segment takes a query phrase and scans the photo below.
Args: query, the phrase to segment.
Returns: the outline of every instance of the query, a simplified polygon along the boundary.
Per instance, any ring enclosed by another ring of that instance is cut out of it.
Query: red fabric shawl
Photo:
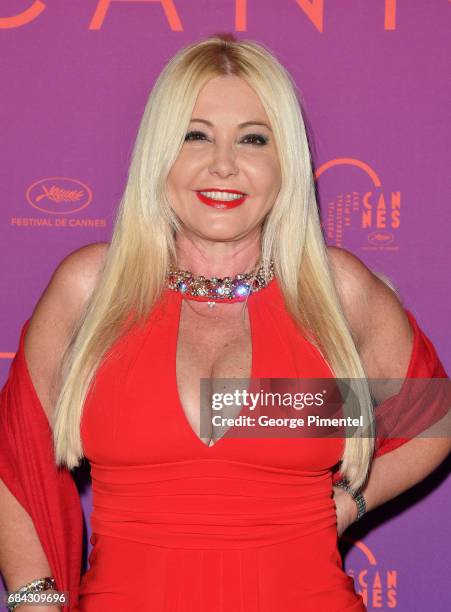
[[[21,331],[19,347],[11,364],[7,380],[0,394],[0,476],[9,489],[32,518],[59,591],[69,591],[69,606],[64,606],[64,610],[70,609],[77,602],[81,571],[82,537],[83,528],[81,504],[77,488],[70,472],[66,469],[57,469],[55,463],[51,427],[31,381],[24,353],[24,338],[29,322],[28,318]]]
[[[449,381],[430,381],[424,384],[420,381],[409,383],[407,379],[449,379],[447,374],[430,339],[420,328],[414,316],[409,310],[404,309],[413,330],[413,344],[407,371],[403,384],[398,394],[375,407],[376,423],[376,428],[379,432],[382,424],[387,435],[383,436],[379,434],[376,438],[373,459],[381,456],[399,447],[424,431],[443,417],[449,411],[450,401],[450,388]],[[333,473],[334,484],[343,477],[339,470]],[[390,416],[396,410],[395,418],[391,421]],[[449,436],[449,432],[443,432],[444,437]]]
[[[77,603],[81,573],[82,535],[82,513],[79,495],[71,473],[66,469],[57,468],[55,464],[51,428],[32,383],[24,354],[24,338],[30,319],[27,319],[21,331],[18,350],[11,364],[7,380],[0,394],[0,476],[10,490],[32,518],[58,588],[62,591],[69,591],[70,601],[64,610],[72,609]],[[448,378],[446,373],[430,340],[420,329],[412,313],[406,311],[414,332],[414,341],[406,378]],[[379,456],[396,448],[411,438],[378,438],[375,456]],[[334,482],[341,477],[340,472],[334,472]]]

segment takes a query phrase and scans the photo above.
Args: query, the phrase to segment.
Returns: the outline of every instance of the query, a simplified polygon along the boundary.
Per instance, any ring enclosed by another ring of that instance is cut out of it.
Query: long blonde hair
[[[109,347],[134,324],[142,325],[162,291],[171,262],[175,260],[175,232],[180,228],[165,194],[166,178],[182,146],[197,96],[207,81],[217,76],[236,75],[246,80],[260,98],[271,123],[279,158],[283,185],[262,228],[262,262],[267,265],[272,259],[288,311],[324,356],[337,378],[355,379],[356,404],[345,406],[346,414],[362,414],[366,425],[372,426],[372,404],[364,370],[342,310],[332,275],[320,224],[309,147],[302,113],[292,78],[269,50],[253,41],[236,41],[230,36],[216,35],[182,49],[165,66],[154,85],[146,105],[134,147],[126,185],[118,210],[112,238],[100,277],[62,361],[60,389],[52,423],[56,462],[71,469],[78,465],[83,456],[80,428],[83,406],[96,370]],[[374,447],[373,433],[367,437],[347,437],[340,469],[354,487],[359,488],[366,479]]]

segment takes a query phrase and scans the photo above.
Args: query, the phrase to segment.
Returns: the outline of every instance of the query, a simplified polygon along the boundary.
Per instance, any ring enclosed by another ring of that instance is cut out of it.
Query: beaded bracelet
[[[357,515],[356,522],[366,513],[366,502],[364,497],[362,493],[357,492],[351,488],[347,479],[343,478],[332,485],[341,488],[348,492],[353,498],[356,503],[358,512],[357,511]]]
[[[51,589],[56,590],[55,581],[53,577],[46,577],[44,578],[35,579],[21,587],[17,590],[9,594],[9,598],[13,598],[18,595],[25,595],[29,593],[34,593]],[[10,612],[14,610],[25,602],[18,600],[20,601],[12,601],[11,603],[7,603],[7,607]]]

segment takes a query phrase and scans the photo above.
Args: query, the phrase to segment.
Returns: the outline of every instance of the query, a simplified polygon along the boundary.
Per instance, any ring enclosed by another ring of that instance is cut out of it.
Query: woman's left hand
[[[349,493],[339,487],[333,487],[334,496],[333,497],[336,507],[337,523],[337,529],[338,537],[341,537],[342,533],[357,519],[357,506],[354,500]]]

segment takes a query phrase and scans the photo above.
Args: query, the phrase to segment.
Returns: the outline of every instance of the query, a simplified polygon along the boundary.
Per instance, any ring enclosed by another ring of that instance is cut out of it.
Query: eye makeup
[[[269,138],[261,134],[251,133],[242,137],[241,142],[242,142],[252,138],[252,142],[248,143],[257,146],[263,146],[269,143]],[[185,138],[185,142],[191,142],[200,141],[207,138],[204,132],[197,130],[191,130],[186,134]]]

